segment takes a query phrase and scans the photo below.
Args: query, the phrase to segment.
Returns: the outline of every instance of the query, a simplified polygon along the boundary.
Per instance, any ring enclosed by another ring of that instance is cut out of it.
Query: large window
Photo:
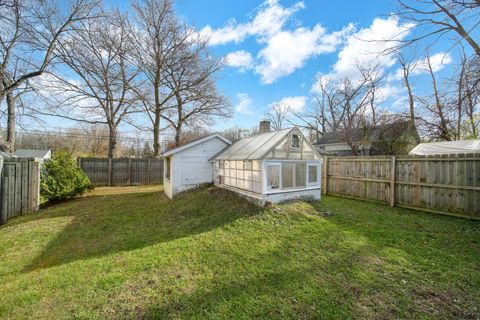
[[[266,183],[267,189],[300,189],[310,187],[315,187],[319,185],[319,179],[318,175],[319,171],[317,163],[299,162],[290,162],[271,162],[266,164]]]

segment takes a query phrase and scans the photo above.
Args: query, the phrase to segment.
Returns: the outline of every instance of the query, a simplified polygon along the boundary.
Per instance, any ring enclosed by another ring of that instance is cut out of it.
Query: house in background
[[[415,145],[418,138],[418,132],[412,128],[409,121],[402,121],[386,125],[372,126],[352,129],[344,131],[327,133],[315,142],[314,145],[319,151],[335,156],[349,156],[356,155],[360,156],[379,155],[407,154],[410,149]]]
[[[162,154],[164,161],[164,193],[171,199],[177,194],[205,183],[211,183],[213,175],[212,165],[208,160],[232,143],[231,141],[218,134],[213,134],[201,138],[176,148],[170,150]]]
[[[314,147],[303,135],[297,127],[270,132],[268,124],[263,121],[260,127],[260,134],[239,140],[212,158],[214,175],[213,180],[214,184],[220,187],[231,190],[242,195],[255,202],[263,205],[269,202],[273,203],[300,198],[320,199],[321,193],[321,169],[322,159]]]
[[[42,163],[46,160],[50,159],[52,155],[52,154],[51,150],[44,150],[24,149],[18,149],[14,154],[18,157],[34,158],[38,159],[40,163]]]

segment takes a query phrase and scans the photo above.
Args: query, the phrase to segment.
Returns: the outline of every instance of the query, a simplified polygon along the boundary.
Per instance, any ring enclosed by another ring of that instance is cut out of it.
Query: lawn
[[[184,194],[169,202],[158,187],[100,188],[85,197],[52,206],[37,213],[12,219],[0,229],[0,319],[138,319],[178,319],[321,318],[325,319],[372,318],[422,319],[455,318],[478,319],[480,312],[480,222],[423,213],[376,204],[324,196],[320,202],[301,202],[285,204],[262,210],[226,191],[207,187]]]

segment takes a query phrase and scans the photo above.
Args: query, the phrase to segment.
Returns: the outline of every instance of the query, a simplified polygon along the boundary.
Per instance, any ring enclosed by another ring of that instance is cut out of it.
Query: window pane
[[[294,165],[293,163],[283,163],[282,166],[282,187],[285,188],[290,188],[294,187],[293,175]]]
[[[309,166],[308,169],[308,181],[309,183],[313,183],[318,182],[318,168],[315,164],[315,166]]]
[[[300,139],[299,135],[295,134],[293,134],[291,140],[291,144],[292,148],[300,148]]]
[[[172,158],[168,157],[166,159],[166,179],[170,180],[171,164],[171,159]]]
[[[305,187],[306,185],[306,164],[304,163],[297,163],[295,166],[295,186],[298,187]]]
[[[267,186],[268,186],[272,188],[279,188],[280,184],[279,185],[280,173],[280,166],[278,165],[268,165],[267,168]]]

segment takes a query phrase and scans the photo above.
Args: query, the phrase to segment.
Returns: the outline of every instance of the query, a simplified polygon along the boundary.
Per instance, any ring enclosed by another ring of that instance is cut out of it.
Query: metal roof
[[[478,153],[480,153],[480,139],[475,139],[473,140],[450,141],[427,143],[421,143],[409,152],[409,155],[428,155],[451,154]]]
[[[44,150],[24,149],[20,149],[15,152],[15,155],[18,157],[38,158],[45,158],[50,152],[50,150]]]
[[[266,156],[266,154],[286,137],[295,127],[272,132],[262,133],[255,136],[241,139],[236,142],[212,158],[216,160],[259,160]]]

